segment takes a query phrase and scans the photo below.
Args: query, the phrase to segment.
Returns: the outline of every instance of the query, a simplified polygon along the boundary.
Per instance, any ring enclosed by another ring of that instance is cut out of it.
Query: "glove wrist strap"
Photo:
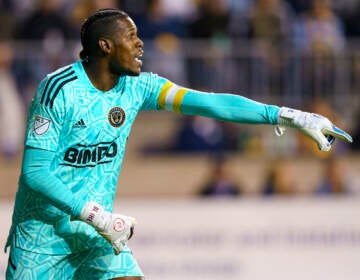
[[[281,127],[288,127],[299,128],[299,126],[294,119],[302,113],[302,111],[286,107],[281,107],[279,111],[278,118],[278,125]]]
[[[105,226],[105,219],[104,214],[106,213],[103,207],[99,204],[95,202],[88,202],[84,207],[84,208],[81,213],[81,219],[87,223],[95,227],[95,228],[99,230],[103,230]]]

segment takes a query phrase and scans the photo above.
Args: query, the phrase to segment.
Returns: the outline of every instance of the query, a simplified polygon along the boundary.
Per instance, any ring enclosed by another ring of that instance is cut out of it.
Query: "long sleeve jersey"
[[[27,125],[23,163],[8,242],[27,250],[49,254],[64,254],[80,251],[96,246],[103,246],[106,242],[92,227],[83,222],[74,220],[78,217],[84,204],[89,201],[96,201],[105,207],[107,211],[112,211],[113,204],[127,140],[133,123],[140,110],[168,110],[187,115],[198,115],[231,122],[258,124],[276,124],[279,107],[260,103],[235,94],[202,92],[182,87],[164,78],[152,73],[142,73],[138,76],[120,76],[116,86],[110,90],[105,92],[96,89],[88,78],[81,61],[77,61],[50,74],[41,82],[32,101]]]

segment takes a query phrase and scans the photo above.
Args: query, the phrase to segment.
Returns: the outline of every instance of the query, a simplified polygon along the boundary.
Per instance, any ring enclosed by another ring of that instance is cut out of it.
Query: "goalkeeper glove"
[[[84,207],[81,212],[80,219],[85,222],[92,226],[97,230],[99,234],[105,238],[112,246],[116,255],[118,255],[123,249],[127,242],[132,236],[134,227],[136,223],[135,219],[131,217],[118,214],[111,213],[105,210],[104,207],[95,202],[88,202]]]
[[[312,139],[316,142],[320,150],[324,151],[328,151],[331,149],[331,145],[334,141],[336,137],[337,138],[343,141],[350,143],[353,141],[351,136],[344,131],[335,126],[329,119],[320,115],[312,113],[305,112],[285,107],[281,107],[278,116],[278,126],[275,127],[275,131],[278,136],[283,134],[286,126],[296,128]]]

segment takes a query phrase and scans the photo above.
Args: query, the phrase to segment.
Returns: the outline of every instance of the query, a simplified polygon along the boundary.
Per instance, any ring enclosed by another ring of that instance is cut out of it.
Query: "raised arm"
[[[351,136],[331,123],[327,118],[319,115],[285,107],[281,107],[260,103],[242,96],[238,95],[223,93],[208,93],[185,88],[177,85],[168,80],[163,86],[159,95],[158,100],[159,106],[164,109],[187,115],[198,115],[213,118],[220,120],[229,121],[240,123],[259,124],[266,124],[277,125],[276,129],[277,135],[282,135],[284,131],[284,127],[291,127],[296,128],[311,138],[317,143],[320,150],[329,151],[334,140],[337,138],[347,142],[352,142]]]

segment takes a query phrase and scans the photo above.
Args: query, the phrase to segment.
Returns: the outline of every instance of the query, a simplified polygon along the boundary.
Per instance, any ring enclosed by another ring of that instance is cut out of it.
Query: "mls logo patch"
[[[48,130],[50,126],[51,122],[51,120],[40,116],[35,116],[35,121],[33,126],[33,130],[35,134],[40,135],[41,135],[45,134]]]
[[[125,119],[125,114],[124,110],[120,107],[114,107],[109,111],[108,116],[109,124],[110,122],[111,126],[116,127],[116,128],[121,126],[124,123]]]

